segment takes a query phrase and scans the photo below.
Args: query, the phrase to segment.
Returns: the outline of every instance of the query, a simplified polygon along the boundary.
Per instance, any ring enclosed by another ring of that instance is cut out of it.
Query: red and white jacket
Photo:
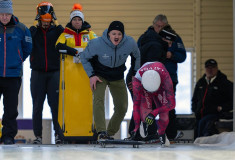
[[[133,100],[134,104],[133,109],[133,113],[135,124],[135,130],[139,129],[140,121],[144,121],[146,116],[150,113],[154,115],[156,117],[158,114],[168,112],[173,109],[175,108],[175,98],[172,81],[168,72],[163,64],[159,62],[147,62],[138,70],[132,82],[133,90]],[[144,72],[149,70],[154,70],[158,72],[161,78],[161,83],[158,90],[155,92],[151,93],[146,91],[141,83],[142,76]],[[156,105],[156,109],[152,109],[152,105],[153,101]]]

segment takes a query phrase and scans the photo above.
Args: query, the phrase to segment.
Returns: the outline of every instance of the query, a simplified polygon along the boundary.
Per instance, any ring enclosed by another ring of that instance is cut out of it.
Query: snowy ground
[[[9,145],[11,146],[4,145],[0,145],[0,160],[64,160],[77,160],[75,159],[84,160],[147,160],[209,160],[234,160],[235,154],[235,146],[201,146],[193,144],[173,144],[167,148],[161,148],[159,144],[151,145],[143,145],[138,148],[134,148],[129,145],[111,145],[104,148],[97,144],[92,144],[88,145]]]

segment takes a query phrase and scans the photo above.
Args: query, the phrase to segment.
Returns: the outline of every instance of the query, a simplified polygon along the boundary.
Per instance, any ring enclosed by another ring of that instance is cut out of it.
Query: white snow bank
[[[234,147],[235,149],[235,132],[222,132],[222,133],[211,136],[205,137],[201,137],[197,138],[194,142],[194,144],[201,146],[227,146]]]

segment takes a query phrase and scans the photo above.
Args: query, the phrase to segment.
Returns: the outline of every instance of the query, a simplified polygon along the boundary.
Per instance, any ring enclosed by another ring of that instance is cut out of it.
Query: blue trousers
[[[198,126],[198,137],[206,136],[210,136],[211,135],[210,131],[211,129],[209,125],[215,121],[216,120],[218,120],[218,115],[216,114],[210,114],[205,116],[199,121]]]

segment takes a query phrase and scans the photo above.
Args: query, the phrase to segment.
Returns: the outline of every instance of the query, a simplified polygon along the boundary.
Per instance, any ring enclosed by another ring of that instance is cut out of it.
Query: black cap
[[[212,59],[208,59],[205,63],[205,67],[214,66],[212,67],[217,67],[217,63],[216,60]]]
[[[110,25],[109,24],[108,33],[113,30],[117,30],[120,31],[124,36],[124,26],[122,22],[118,21],[113,21]]]

